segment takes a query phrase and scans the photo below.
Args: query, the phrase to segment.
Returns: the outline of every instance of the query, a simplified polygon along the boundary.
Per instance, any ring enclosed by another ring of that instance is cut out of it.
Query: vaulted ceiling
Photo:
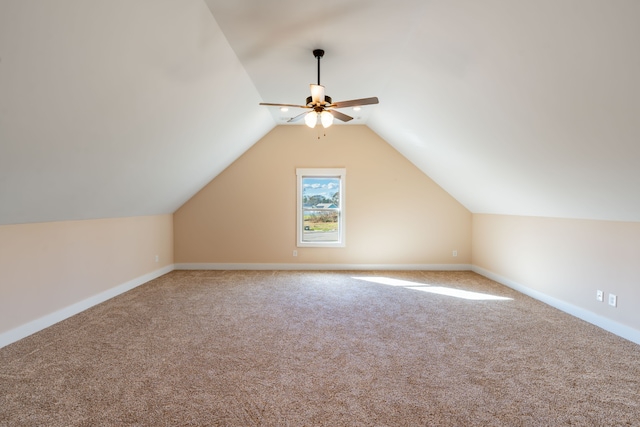
[[[473,212],[613,220],[640,221],[640,25],[640,2],[633,0],[544,0],[540,1],[476,0],[325,0],[321,2],[233,0],[0,0],[0,224],[171,213],[274,127],[298,112],[258,106],[259,102],[303,103],[317,75],[313,48],[323,48],[322,83],[334,100],[379,96],[380,104],[357,111],[342,110],[357,118],[350,123],[367,125]]]

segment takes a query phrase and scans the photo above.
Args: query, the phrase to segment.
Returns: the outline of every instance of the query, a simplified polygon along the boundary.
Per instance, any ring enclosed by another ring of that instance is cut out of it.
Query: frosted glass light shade
[[[311,84],[310,87],[312,97],[312,101],[315,105],[317,103],[324,104],[325,98],[325,90],[324,86]]]
[[[317,122],[317,113],[314,111],[312,111],[305,115],[305,123],[308,127],[313,128],[316,126]]]
[[[320,119],[323,127],[326,128],[330,127],[333,123],[334,116],[328,111],[323,111],[320,115]]]

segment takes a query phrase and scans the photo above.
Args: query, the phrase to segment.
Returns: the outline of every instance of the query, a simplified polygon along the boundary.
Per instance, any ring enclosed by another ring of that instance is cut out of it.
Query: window
[[[344,210],[346,169],[341,168],[323,169],[300,169],[295,170],[297,175],[297,247],[345,247],[344,234],[345,214]]]

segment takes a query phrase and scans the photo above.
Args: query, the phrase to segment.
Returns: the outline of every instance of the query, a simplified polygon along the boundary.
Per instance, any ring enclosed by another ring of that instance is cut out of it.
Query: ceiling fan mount
[[[314,49],[313,54],[317,61],[317,84],[310,84],[311,96],[307,97],[305,105],[269,103],[260,103],[260,105],[270,106],[302,108],[310,111],[306,111],[290,119],[286,122],[290,123],[298,121],[304,116],[306,125],[313,128],[319,121],[325,129],[332,124],[334,117],[346,123],[354,118],[335,110],[339,108],[354,107],[375,104],[379,102],[377,97],[366,98],[344,101],[333,103],[332,98],[324,93],[324,87],[320,83],[320,61],[326,52],[322,49]]]

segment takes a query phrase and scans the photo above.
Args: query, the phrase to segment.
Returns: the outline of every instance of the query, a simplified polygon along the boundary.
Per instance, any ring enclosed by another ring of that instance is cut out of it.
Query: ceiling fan
[[[332,125],[334,117],[346,123],[354,118],[336,110],[336,108],[357,107],[365,105],[378,104],[379,100],[375,97],[336,102],[332,102],[332,98],[325,94],[325,90],[324,86],[320,85],[320,61],[325,52],[321,49],[317,49],[313,51],[314,58],[317,58],[317,64],[318,75],[317,84],[310,84],[311,96],[307,97],[305,105],[270,103],[260,103],[260,105],[269,106],[304,108],[312,111],[306,111],[288,120],[287,123],[295,122],[304,117],[306,125],[313,128],[319,121],[325,129]]]

